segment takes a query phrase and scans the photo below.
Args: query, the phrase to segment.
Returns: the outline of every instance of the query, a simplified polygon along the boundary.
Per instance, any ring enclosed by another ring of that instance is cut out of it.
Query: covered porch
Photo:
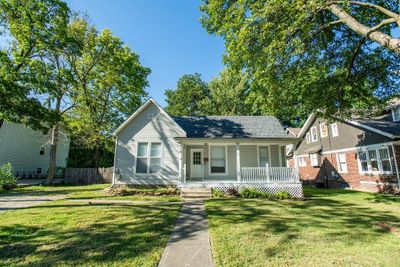
[[[180,180],[183,185],[217,185],[226,184],[237,185],[250,184],[299,183],[299,176],[297,170],[287,167],[286,152],[286,146],[294,143],[287,140],[232,140],[232,141],[217,139],[199,140],[182,139],[178,140],[180,145],[179,158],[179,172]]]

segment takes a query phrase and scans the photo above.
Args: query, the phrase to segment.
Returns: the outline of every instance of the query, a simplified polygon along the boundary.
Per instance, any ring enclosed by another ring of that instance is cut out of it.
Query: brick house
[[[287,148],[290,165],[298,169],[301,178],[304,184],[313,184],[333,188],[350,188],[363,191],[388,191],[399,188],[400,182],[399,176],[400,156],[400,102],[396,102],[385,111],[382,116],[371,119],[363,119],[340,121],[330,123],[323,119],[317,117],[313,114],[310,115],[302,128],[287,128],[287,134],[303,139],[293,150],[293,146]]]

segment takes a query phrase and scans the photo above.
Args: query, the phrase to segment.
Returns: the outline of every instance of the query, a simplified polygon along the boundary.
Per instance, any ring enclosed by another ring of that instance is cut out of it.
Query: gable
[[[169,116],[162,108],[152,102],[147,102],[125,122],[115,131],[114,135],[118,135],[119,138],[126,139],[131,139],[135,136],[143,136],[145,137],[159,139],[166,136],[173,137],[184,137],[185,133]]]

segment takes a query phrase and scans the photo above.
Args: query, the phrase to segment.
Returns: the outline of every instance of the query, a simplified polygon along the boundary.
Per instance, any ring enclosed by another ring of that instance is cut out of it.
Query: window
[[[379,149],[379,153],[381,161],[382,169],[385,172],[389,172],[393,169],[391,169],[391,164],[389,154],[387,149],[385,148],[381,149]]]
[[[225,174],[226,172],[226,147],[224,146],[211,146],[210,149],[210,173],[215,174]]]
[[[392,109],[392,113],[393,121],[395,122],[400,121],[400,107],[397,107]]]
[[[326,123],[322,123],[319,125],[320,129],[320,134],[321,138],[329,136],[328,135],[328,129]]]
[[[346,158],[346,154],[344,153],[340,153],[338,154],[337,155],[338,169],[339,173],[346,173],[348,172]]]
[[[136,169],[136,173],[156,173],[161,171],[161,143],[156,143],[140,142],[139,141],[137,150]],[[150,146],[150,151],[149,149]]]
[[[310,154],[311,167],[312,166],[319,166],[319,158],[318,154],[314,153],[315,154]]]
[[[46,154],[45,153],[45,147],[42,146],[40,149],[40,150],[39,154],[42,155]]]
[[[360,168],[361,173],[392,173],[392,168],[390,156],[387,147],[376,148],[363,150],[358,152],[358,156]]]
[[[331,124],[332,137],[337,137],[339,135],[338,130],[338,128],[337,123],[332,123],[334,124]]]
[[[311,142],[311,137],[310,133],[307,133],[306,136],[306,142],[309,143]]]
[[[269,147],[267,146],[265,147],[259,147],[259,167],[265,167],[267,163],[268,165],[269,163]]]
[[[361,171],[363,172],[367,172],[368,170],[368,162],[367,158],[366,153],[365,151],[360,151],[358,154],[360,162],[361,167]]]
[[[152,119],[154,118],[154,114],[152,113],[148,113],[147,115],[147,119],[153,120]]]
[[[318,139],[317,130],[316,126],[312,126],[314,127],[311,127],[311,140],[312,142],[316,142]]]
[[[301,167],[305,167],[307,166],[306,162],[306,158],[304,157],[299,157],[298,160],[298,166]]]

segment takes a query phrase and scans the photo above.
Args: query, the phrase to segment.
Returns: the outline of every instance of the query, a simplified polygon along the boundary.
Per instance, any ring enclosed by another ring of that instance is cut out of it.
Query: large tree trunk
[[[394,38],[382,32],[373,29],[359,22],[338,5],[336,4],[332,4],[328,6],[328,9],[353,31],[369,39],[378,43],[399,55],[400,55],[400,39]]]
[[[50,157],[48,173],[47,181],[49,185],[53,184],[53,182],[56,172],[56,159],[58,138],[59,132],[59,128],[58,123],[53,126],[51,133],[50,153]]]

